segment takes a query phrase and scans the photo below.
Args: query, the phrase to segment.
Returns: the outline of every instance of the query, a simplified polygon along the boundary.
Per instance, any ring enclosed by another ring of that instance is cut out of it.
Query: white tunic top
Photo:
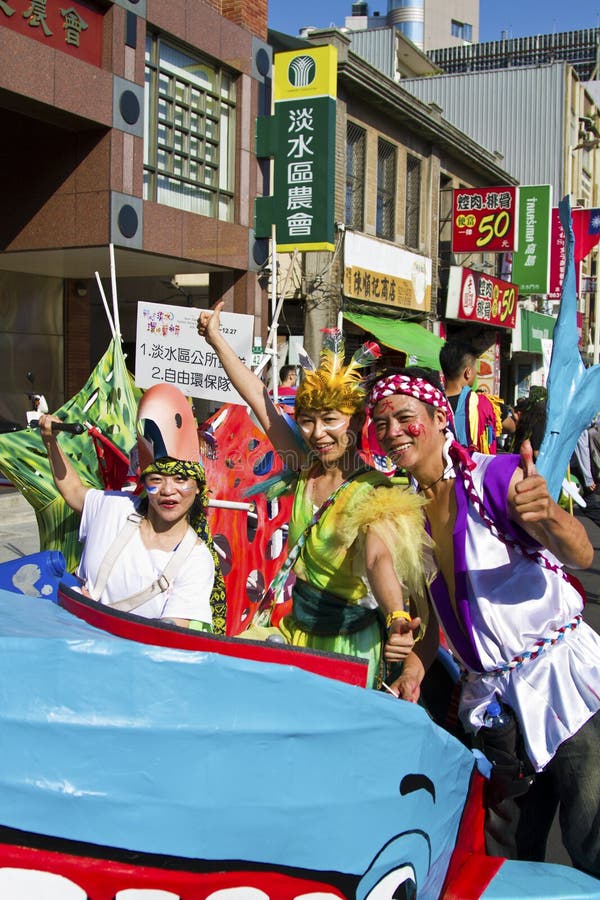
[[[215,569],[213,559],[206,545],[199,541],[181,567],[167,590],[146,601],[134,610],[135,614],[148,618],[182,618],[212,623],[210,601]],[[120,492],[105,492],[90,489],[86,494],[78,538],[85,543],[77,574],[84,581],[94,585],[103,559],[131,513],[136,511],[137,501],[131,494]],[[156,549],[149,550],[144,546],[139,529],[116,561],[101,598],[101,603],[110,604],[133,595],[146,588],[162,573],[173,552]]]
[[[478,731],[489,703],[496,694],[513,709],[521,725],[529,757],[538,771],[551,759],[560,744],[575,733],[600,707],[600,638],[586,623],[578,622],[575,628],[568,627],[583,610],[583,598],[575,586],[565,579],[559,561],[544,549],[543,554],[559,571],[551,571],[494,535],[467,496],[459,476],[456,482],[457,516],[454,530],[455,592],[457,606],[464,629],[457,628],[441,576],[432,585],[432,597],[452,648],[470,673],[462,691],[459,714],[467,730]],[[543,551],[529,536],[510,521],[507,502],[508,483],[520,458],[512,456],[485,456],[475,453],[476,469],[471,473],[477,492],[500,532],[519,539],[531,551]],[[523,664],[503,673],[490,673],[523,655]],[[556,643],[541,648],[535,644],[540,638],[556,639]],[[528,655],[537,652],[536,659]]]

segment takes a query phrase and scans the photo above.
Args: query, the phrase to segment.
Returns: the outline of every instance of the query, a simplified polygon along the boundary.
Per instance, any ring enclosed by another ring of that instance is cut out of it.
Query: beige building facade
[[[177,0],[84,0],[65,5],[58,0],[35,4],[22,0],[0,4],[0,123],[4,137],[0,175],[3,202],[0,220],[0,304],[4,314],[0,343],[5,364],[0,375],[0,416],[25,422],[27,371],[35,373],[34,386],[54,409],[81,387],[111,337],[95,275],[97,271],[107,297],[111,299],[110,244],[114,249],[122,334],[132,369],[136,311],[139,299],[200,306],[223,297],[229,309],[257,315],[257,328],[266,327],[266,297],[255,276],[268,248],[253,238],[253,198],[263,190],[263,177],[254,154],[254,121],[268,104],[272,54],[267,43],[267,0]],[[183,284],[176,275],[195,275],[195,282]]]
[[[310,356],[319,355],[322,328],[334,327],[346,317],[346,325],[360,343],[359,330],[352,327],[350,316],[365,314],[385,320],[417,324],[433,335],[437,329],[451,261],[448,212],[454,187],[515,183],[504,169],[498,156],[485,150],[444,119],[436,105],[422,103],[350,50],[348,36],[338,31],[313,32],[310,44],[332,44],[338,48],[338,79],[335,190],[336,251],[298,253],[294,270],[288,277],[286,326],[303,338]],[[290,257],[280,264],[278,285],[283,286]],[[380,293],[365,290],[365,283],[372,285],[375,276]],[[470,262],[492,264],[480,256]],[[424,295],[421,303],[415,302],[415,294]],[[350,280],[347,269],[354,270]]]

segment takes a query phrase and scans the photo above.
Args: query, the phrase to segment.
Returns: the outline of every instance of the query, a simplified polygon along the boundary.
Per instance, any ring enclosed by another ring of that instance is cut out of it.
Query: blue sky
[[[480,0],[480,41],[499,40],[504,29],[510,38],[556,31],[567,31],[600,26],[600,0],[570,0],[566,3],[562,0],[491,0]],[[273,0],[269,0],[269,26],[296,36],[303,26],[327,27],[331,24],[343,26],[345,17],[351,13],[352,0]],[[383,15],[387,10],[387,0],[369,0],[369,13],[379,10]]]

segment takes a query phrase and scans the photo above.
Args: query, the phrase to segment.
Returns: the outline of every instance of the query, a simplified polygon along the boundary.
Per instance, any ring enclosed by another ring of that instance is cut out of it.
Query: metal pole
[[[210,508],[216,508],[238,510],[254,511],[256,505],[252,502],[231,501],[220,499],[209,499],[206,505]]]
[[[600,243],[596,250],[596,271],[594,313],[594,331],[593,354],[592,361],[594,365],[598,364],[600,355]]]
[[[273,223],[271,242],[272,247],[271,274],[271,330],[268,337],[273,340],[273,350],[277,351],[277,323],[279,314],[277,306],[277,275],[276,236],[276,225]],[[276,352],[274,351],[271,362],[272,368],[271,377],[273,402],[278,403],[278,369]]]
[[[298,248],[295,248],[292,257],[291,263],[286,273],[281,294],[274,313],[272,322],[268,333],[264,351],[263,352],[263,358],[254,370],[255,374],[260,375],[268,360],[269,354],[273,357],[277,357],[276,346],[276,342],[278,321],[285,298],[289,279],[292,271],[295,265],[298,254]],[[268,346],[273,343],[273,347]]]

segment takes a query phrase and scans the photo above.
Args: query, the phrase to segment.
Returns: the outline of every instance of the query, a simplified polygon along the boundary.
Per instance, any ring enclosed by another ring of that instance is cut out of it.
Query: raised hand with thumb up
[[[224,305],[224,301],[218,301],[214,306],[212,310],[202,310],[199,315],[197,323],[197,328],[198,334],[206,340],[209,345],[214,346],[215,341],[217,341],[220,335],[220,314]]]
[[[520,470],[523,476],[515,478],[514,487],[514,494],[512,498],[513,509],[524,522],[538,522],[547,519],[550,513],[553,502],[548,492],[547,484],[544,478],[537,473],[533,457],[533,450],[529,440],[525,440],[521,445],[520,452],[521,459]]]
[[[592,564],[594,551],[591,543],[581,522],[559,506],[550,495],[546,481],[537,471],[534,463],[532,447],[528,440],[521,445],[520,454],[521,460],[511,479],[508,492],[508,505],[511,518],[527,531],[529,535],[549,550],[564,564],[574,568],[587,568]]]

